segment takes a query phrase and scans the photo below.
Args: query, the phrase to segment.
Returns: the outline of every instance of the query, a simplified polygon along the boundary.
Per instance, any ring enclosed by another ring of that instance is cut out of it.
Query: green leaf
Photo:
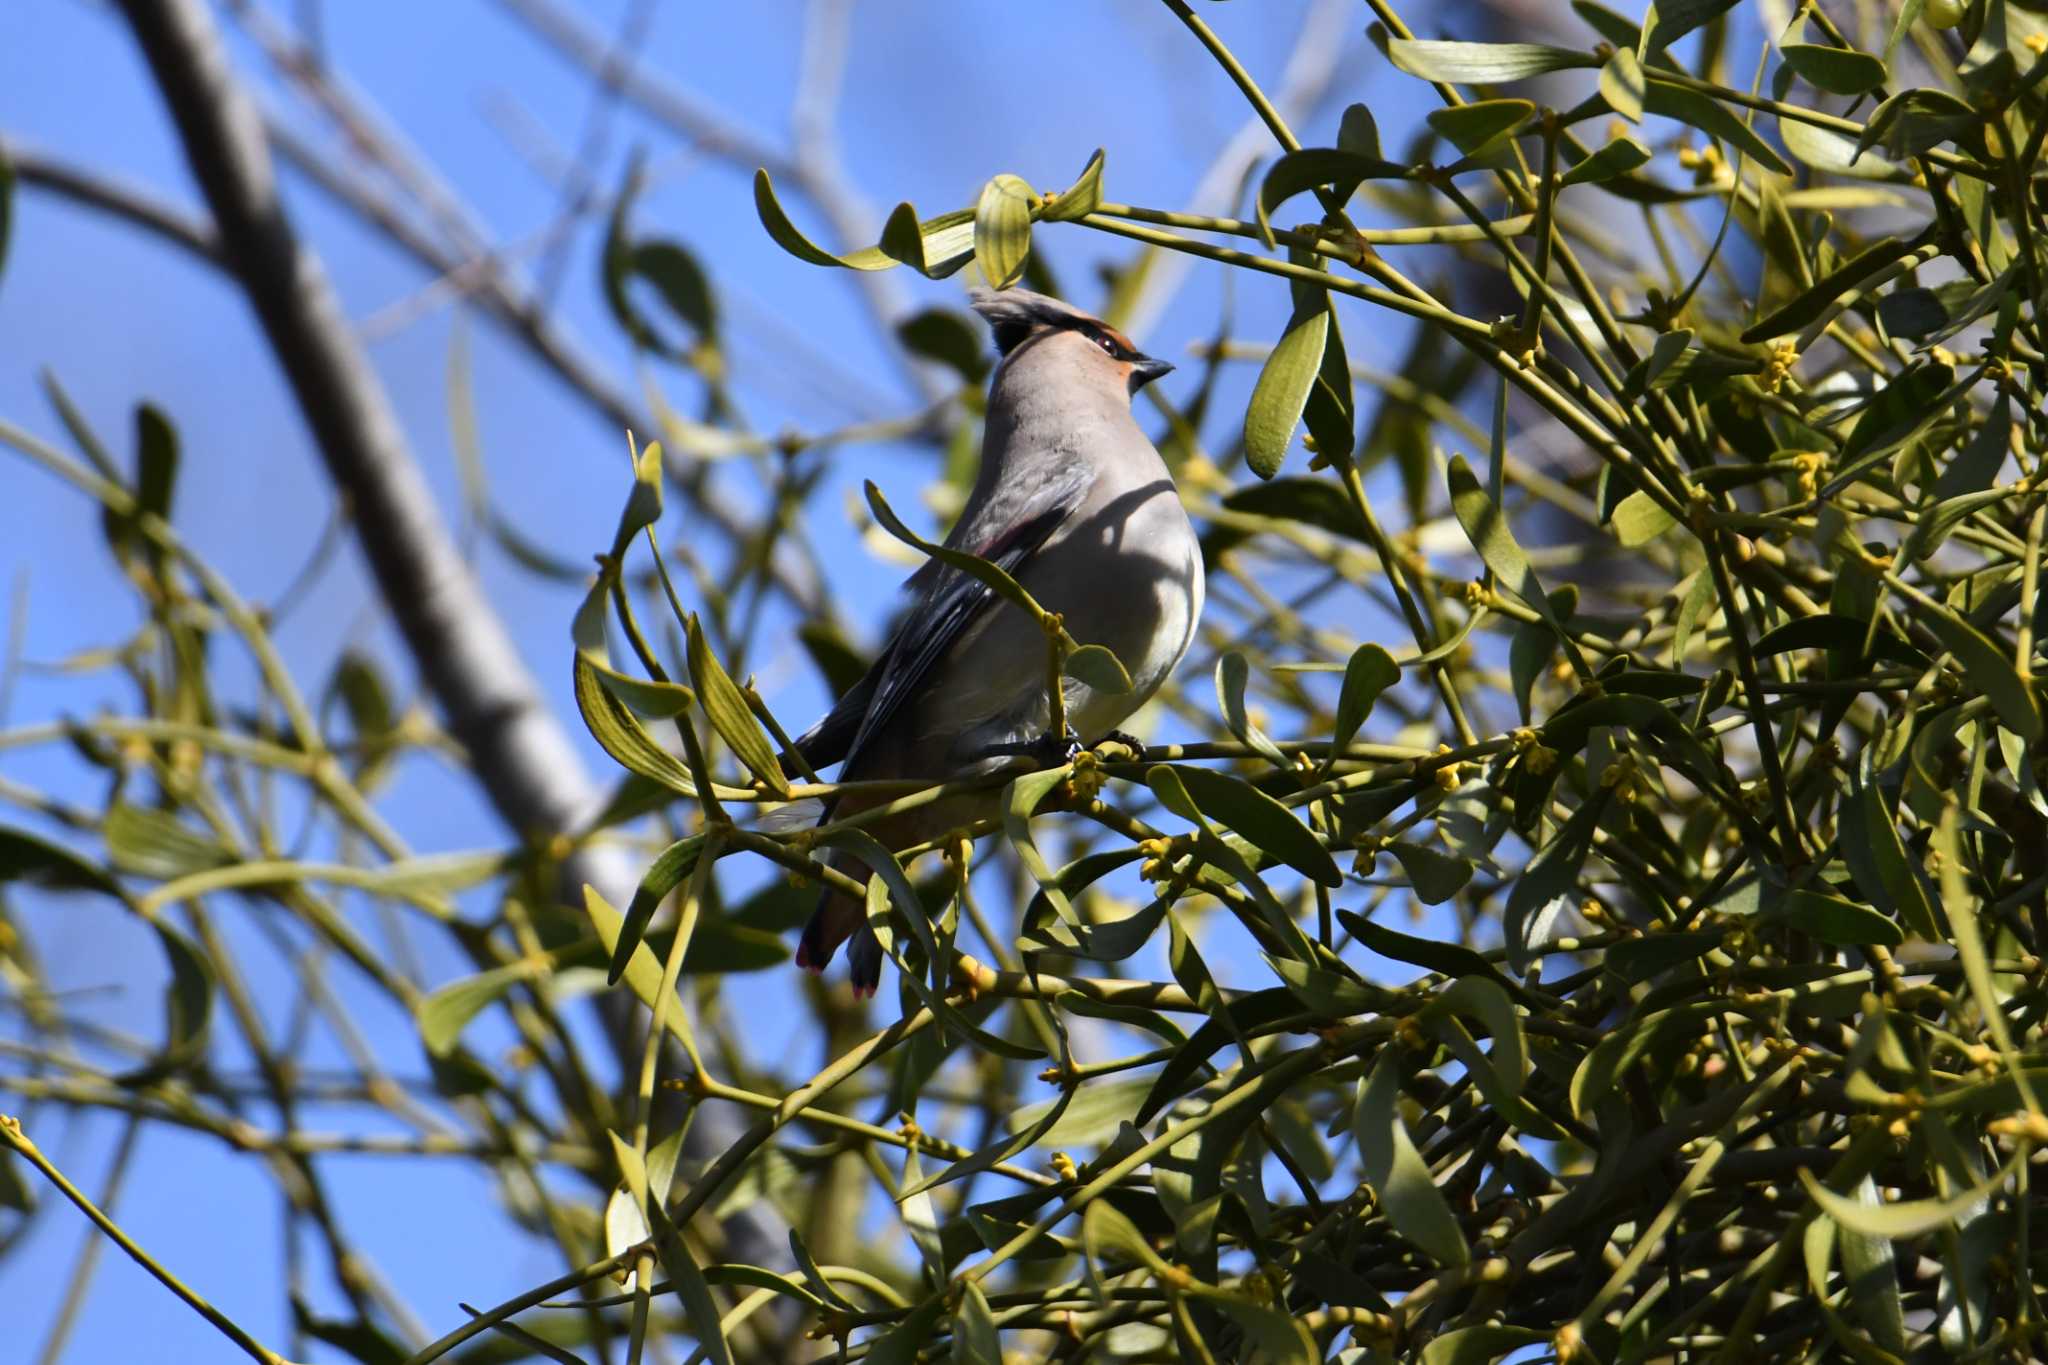
[[[200,1059],[205,1052],[216,972],[207,956],[191,939],[161,921],[150,921],[172,975],[164,996],[165,1038],[163,1048],[145,1064],[114,1078],[124,1086],[144,1086],[171,1074]]]
[[[1948,500],[1970,493],[1989,490],[2009,454],[2012,425],[2011,401],[2001,396],[1964,448],[1954,456],[1937,480],[1934,491],[1936,498]]]
[[[639,947],[659,903],[688,877],[698,861],[707,839],[703,833],[672,842],[647,870],[636,889],[611,952],[607,973],[608,984],[616,986]]]
[[[1303,1323],[1288,1313],[1219,1292],[1206,1297],[1241,1329],[1257,1353],[1253,1359],[1273,1365],[1317,1365],[1323,1358]]]
[[[1780,47],[1780,53],[1786,64],[1810,85],[1829,93],[1845,96],[1861,95],[1884,84],[1887,78],[1885,63],[1877,57],[1855,50],[1809,44],[1787,44]]]
[[[1343,1019],[1383,1009],[1389,1002],[1385,990],[1367,985],[1335,972],[1266,952],[1262,956],[1298,1001],[1313,1014],[1325,1019]]]
[[[1940,640],[1975,687],[1988,697],[2002,724],[2032,744],[2042,738],[2042,719],[2031,684],[2019,673],[2009,652],[1994,642],[1950,608],[1934,602],[1916,613]]]
[[[1703,569],[1695,573],[1683,599],[1674,626],[1672,661],[1674,665],[1682,664],[1694,629],[1715,599],[1715,589],[1712,575]]]
[[[1952,800],[1944,802],[1934,833],[1933,848],[1940,857],[1940,884],[1942,907],[1950,929],[1950,938],[1964,967],[1965,975],[1984,1024],[2010,1065],[2014,1054],[2013,1040],[1983,936],[1979,903],[1966,884],[1962,847],[1958,831],[1960,818],[1957,804]]]
[[[1978,1204],[1986,1200],[2009,1180],[2025,1152],[2024,1147],[2003,1167],[1984,1180],[1945,1199],[1904,1200],[1874,1206],[1839,1194],[1819,1182],[1808,1169],[1799,1169],[1799,1179],[1809,1196],[1837,1223],[1862,1235],[1892,1241],[1914,1238],[1955,1223]]]
[[[698,1347],[714,1365],[733,1365],[733,1358],[722,1328],[720,1311],[706,1280],[661,1202],[651,1202],[647,1205],[661,1264],[682,1303],[692,1336],[696,1338]]]
[[[1942,412],[1938,400],[1951,386],[1955,375],[1949,365],[1932,362],[1906,370],[1887,383],[1861,412],[1838,457],[1836,481],[1840,481],[1859,460],[1875,459],[1910,439]]]
[[[629,989],[651,1010],[660,998],[664,967],[644,941],[633,949],[623,977]],[[620,938],[624,917],[587,883],[584,889],[585,911],[608,955],[613,952]],[[681,1041],[692,1042],[683,1010],[671,1007],[663,1012],[667,1031]]]
[[[1738,117],[1713,99],[1679,87],[1652,81],[1648,87],[1644,103],[1646,112],[1676,120],[1733,146],[1773,173],[1790,177],[1794,169],[1751,128]]]
[[[837,266],[867,271],[891,269],[897,262],[877,247],[869,247],[844,255],[837,255],[815,245],[796,228],[780,205],[767,170],[756,171],[754,190],[757,213],[772,240],[787,252],[808,263],[821,266]]]
[[[688,711],[695,703],[695,695],[689,688],[669,682],[657,682],[620,673],[611,667],[605,629],[609,603],[608,586],[600,580],[591,586],[572,621],[572,638],[581,659],[588,663],[598,683],[617,700],[640,716],[656,719],[672,719]]]
[[[1838,815],[1842,853],[1860,889],[1873,904],[1887,904],[1909,928],[1927,942],[1938,943],[1943,939],[1928,892],[1907,858],[1893,815],[1875,782],[1866,777],[1840,805]]]
[[[1635,548],[1649,543],[1677,524],[1677,520],[1643,491],[1628,494],[1616,507],[1610,523],[1623,547]]]
[[[1232,650],[1224,653],[1218,661],[1215,673],[1215,683],[1220,712],[1232,734],[1278,768],[1291,769],[1290,761],[1250,719],[1246,710],[1245,693],[1249,678],[1249,666],[1242,653]]]
[[[1097,210],[1102,200],[1101,182],[1105,157],[1104,150],[1098,147],[1074,183],[1043,207],[1040,216],[1045,221],[1069,221],[1083,217]]]
[[[1030,249],[1032,204],[1037,196],[1028,183],[1013,174],[996,175],[984,186],[976,205],[973,240],[977,265],[990,288],[1004,288],[1018,281]]]
[[[1224,508],[1284,522],[1297,522],[1363,543],[1368,541],[1365,526],[1346,493],[1330,481],[1315,477],[1286,477],[1237,487],[1222,498]],[[1251,538],[1254,532],[1246,528],[1216,524],[1202,536],[1204,562],[1213,566],[1225,552]]]
[[[1077,644],[1068,651],[1063,662],[1063,674],[1086,684],[1095,691],[1115,695],[1129,694],[1135,686],[1128,672],[1110,649],[1101,644]]]
[[[1563,641],[1568,638],[1527,558],[1515,538],[1502,510],[1493,502],[1462,455],[1452,456],[1447,476],[1453,510],[1470,543],[1503,588],[1517,595],[1548,622]]]
[[[1099,1287],[1102,1266],[1112,1264],[1145,1268],[1156,1274],[1170,1273],[1175,1269],[1154,1248],[1135,1223],[1106,1199],[1097,1198],[1088,1204],[1082,1220],[1082,1242],[1088,1258],[1091,1275],[1096,1277]]]
[[[1575,887],[1609,792],[1605,788],[1584,803],[1536,854],[1512,886],[1503,915],[1503,932],[1512,969],[1519,975],[1525,973],[1530,944],[1526,937],[1526,926],[1530,916],[1556,898],[1570,894]]]
[[[464,1028],[482,1010],[502,997],[513,985],[545,973],[548,964],[543,960],[523,960],[478,974],[458,979],[434,991],[420,1003],[416,1016],[422,1039],[431,1054],[444,1058],[453,1051]]]
[[[1622,136],[1615,139],[1565,172],[1560,179],[1560,185],[1597,183],[1629,173],[1648,163],[1652,155],[1649,150],[1630,137]]]
[[[634,483],[616,529],[610,553],[613,559],[623,558],[633,538],[646,528],[656,524],[662,515],[663,501],[661,448],[660,442],[650,442],[634,455]]]
[[[1602,67],[1598,84],[1599,92],[1616,114],[1632,123],[1641,123],[1647,86],[1643,71],[1634,51],[1627,47],[1619,47]]]
[[[1383,849],[1395,856],[1407,876],[1415,899],[1426,905],[1435,905],[1451,898],[1470,881],[1474,868],[1469,860],[1451,855],[1426,845],[1404,840],[1392,840]]]
[[[1811,287],[1741,334],[1740,339],[1744,344],[1754,344],[1801,330],[1825,315],[1836,302],[1876,274],[1903,259],[1915,249],[1914,242],[1898,238],[1888,238],[1864,250],[1821,277]]]
[[[959,210],[921,221],[910,203],[901,203],[885,222],[879,245],[882,251],[893,259],[910,266],[930,278],[943,278],[956,272],[974,257],[976,213],[970,210]]]
[[[1738,0],[1662,0],[1651,5],[1645,17],[1643,34],[1638,55],[1646,60],[1658,54],[1671,43],[1718,17],[1735,6]]]
[[[1428,124],[1469,158],[1481,158],[1503,145],[1535,117],[1536,107],[1533,102],[1521,99],[1495,99],[1431,110],[1426,117]]]
[[[1776,119],[1779,135],[1790,155],[1805,165],[1832,175],[1872,181],[1896,182],[1910,180],[1910,173],[1898,164],[1873,152],[1858,152],[1853,141],[1838,133],[1790,118]]]
[[[933,558],[974,578],[1002,598],[1023,610],[1034,620],[1042,620],[1045,613],[1024,589],[1002,568],[978,556],[927,541],[908,528],[888,505],[879,488],[870,480],[864,483],[867,505],[877,521],[890,535]]]
[[[1418,1021],[1425,1024],[1446,1014],[1460,1014],[1482,1023],[1493,1043],[1489,1058],[1507,1099],[1519,1098],[1529,1073],[1529,1059],[1521,1019],[1502,984],[1490,975],[1471,974],[1460,978],[1438,992],[1418,1016]]]
[[[1569,1100],[1574,1114],[1583,1118],[1594,1111],[1627,1069],[1653,1047],[1686,1045],[1701,1036],[1711,1022],[1725,1014],[1741,1012],[1735,1004],[1724,999],[1691,1000],[1668,1009],[1654,1010],[1604,1030],[1600,1042],[1584,1056],[1570,1080]]]
[[[872,1342],[864,1358],[864,1365],[916,1365],[926,1356],[934,1329],[947,1314],[947,1294],[938,1293],[921,1303],[894,1328]]]
[[[105,816],[103,831],[110,859],[117,869],[166,881],[235,862],[235,856],[212,836],[198,831],[168,812],[117,801]]]
[[[1638,24],[1613,10],[1590,0],[1572,0],[1572,9],[1607,42],[1617,48],[1626,48],[1633,51],[1641,44],[1642,30]]]
[[[1605,951],[1604,966],[1630,984],[1645,982],[1682,963],[1696,961],[1721,944],[1724,935],[1715,929],[1685,932],[1659,933],[1614,944]]]
[[[1423,79],[1452,84],[1480,85],[1515,81],[1557,70],[1598,66],[1598,59],[1585,52],[1532,43],[1488,43],[1393,38],[1388,42],[1388,55],[1398,69]]]
[[[1037,1133],[1030,1145],[1050,1150],[1098,1146],[1113,1138],[1152,1087],[1150,1077],[1096,1079],[1067,1093],[1011,1111],[1005,1119],[1011,1134]]]
[[[611,311],[632,342],[660,354],[689,359],[690,350],[667,340],[652,326],[633,298],[631,287],[635,280],[645,280],[661,298],[667,309],[686,324],[700,346],[713,343],[717,329],[717,308],[707,274],[690,251],[670,240],[632,240],[627,226],[644,180],[639,157],[635,156],[609,215],[601,258],[601,285]]]
[[[579,653],[574,661],[574,690],[581,716],[591,736],[620,766],[673,792],[694,797],[697,791],[685,764],[655,742],[636,716],[603,684],[590,660]]]
[[[1242,836],[1260,853],[1288,865],[1320,885],[1333,888],[1343,885],[1343,874],[1316,836],[1285,806],[1246,782],[1217,770],[1192,765],[1176,767],[1155,766],[1147,773],[1148,784],[1167,801],[1165,785],[1175,777],[1198,812]]]
[[[1376,121],[1369,107],[1362,103],[1352,103],[1343,112],[1336,141],[1338,150],[1376,161],[1382,160],[1382,147]]]
[[[1794,889],[1785,892],[1769,917],[1774,922],[1783,922],[1824,943],[1847,947],[1874,945],[1892,948],[1903,942],[1903,933],[1896,922],[1872,909],[1838,897],[1806,889]]]
[[[1519,990],[1480,954],[1466,945],[1404,934],[1348,910],[1339,909],[1336,916],[1360,945],[1382,956],[1454,978],[1476,976],[1491,980],[1511,990]]]
[[[145,403],[137,407],[136,504],[140,512],[153,514],[168,524],[171,518],[172,498],[179,459],[179,446],[176,432],[163,412],[153,405]]]
[[[1360,182],[1369,179],[1405,178],[1411,172],[1407,166],[1380,158],[1376,146],[1369,154],[1356,147],[1301,149],[1281,156],[1266,172],[1255,204],[1257,220],[1268,247],[1275,244],[1269,217],[1275,208],[1291,197],[1320,186],[1329,185],[1337,203],[1348,202]],[[1354,121],[1353,137],[1364,136]]]
[[[678,243],[664,240],[643,240],[629,245],[620,240],[607,241],[605,291],[616,317],[635,341],[660,354],[686,359],[691,356],[690,346],[665,339],[634,303],[630,288],[634,280],[643,280],[653,287],[669,311],[686,324],[698,345],[711,344],[718,327],[717,307],[708,276],[696,257]]]
[[[710,650],[695,612],[686,622],[686,649],[688,666],[699,700],[715,730],[752,774],[777,796],[787,800],[790,789],[769,739],[742,692]]]
[[[1952,140],[1967,150],[1982,147],[1982,118],[1970,104],[1950,92],[1929,88],[1916,88],[1899,92],[1883,102],[1872,113],[1857,143],[1859,152],[1882,143],[1895,159],[1912,158]]]
[[[1352,1116],[1352,1126],[1365,1181],[1371,1186],[1395,1231],[1442,1265],[1464,1265],[1470,1252],[1460,1227],[1409,1136],[1399,1114],[1400,1081],[1396,1046],[1383,1047],[1369,1077],[1359,1081]]]
[[[98,892],[120,899],[121,889],[112,876],[77,853],[29,832],[0,825],[0,884],[19,881],[53,890]]]
[[[1547,1340],[1548,1334],[1530,1329],[1501,1325],[1481,1325],[1456,1329],[1434,1336],[1424,1345],[1419,1356],[1420,1365],[1489,1365],[1513,1355],[1519,1348]]]
[[[1401,671],[1389,652],[1379,644],[1369,643],[1356,648],[1346,666],[1330,739],[1332,758],[1350,744],[1386,688],[1398,682]]]
[[[965,1281],[952,1321],[952,1360],[960,1365],[1004,1365],[1000,1338],[988,1302],[977,1282],[970,1279]]]
[[[1330,327],[1330,316],[1319,296],[1313,306],[1303,307],[1299,301],[1283,335],[1265,359],[1249,402],[1244,423],[1244,440],[1247,463],[1260,478],[1272,478],[1280,469],[1321,367]]]

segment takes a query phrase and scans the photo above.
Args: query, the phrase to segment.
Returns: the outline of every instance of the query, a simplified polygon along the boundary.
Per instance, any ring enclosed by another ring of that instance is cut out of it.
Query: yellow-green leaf
[[[1028,183],[1013,174],[999,174],[986,183],[978,199],[974,221],[973,242],[977,265],[989,287],[1005,288],[1020,278],[1030,247],[1032,205],[1036,195]]]
[[[1104,150],[1097,149],[1073,184],[1043,206],[1039,217],[1046,221],[1071,221],[1096,211],[1102,200],[1101,182],[1104,166]]]
[[[1649,150],[1633,139],[1623,136],[1615,139],[1566,171],[1560,179],[1560,185],[1597,183],[1626,174],[1639,168],[1652,158]]]
[[[1676,524],[1676,519],[1645,493],[1639,490],[1628,495],[1615,508],[1611,521],[1615,533],[1625,547],[1638,547],[1656,539]]]
[[[829,252],[813,243],[795,227],[777,200],[769,173],[764,168],[756,171],[754,190],[757,212],[770,237],[787,252],[810,264],[842,267],[868,271],[888,269],[899,263],[877,247],[869,247],[843,255]]]
[[[1313,308],[1297,308],[1286,330],[1265,361],[1247,407],[1244,436],[1247,463],[1260,478],[1270,478],[1279,471],[1321,366],[1330,323],[1329,313],[1319,299]]]
[[[1878,58],[1856,50],[1809,44],[1784,44],[1779,51],[1786,64],[1807,83],[1828,93],[1845,96],[1861,95],[1884,84],[1887,76],[1884,62]]]
[[[1585,52],[1532,43],[1496,43],[1406,39],[1394,38],[1388,42],[1388,54],[1394,65],[1406,73],[1431,81],[1471,85],[1509,82],[1563,69],[1598,65],[1598,59]]]
[[[436,1056],[445,1056],[452,1052],[463,1029],[477,1013],[500,998],[514,985],[544,973],[549,965],[544,958],[521,961],[453,981],[434,991],[419,1004],[416,1021],[427,1049]]]
[[[788,798],[789,787],[773,748],[741,690],[708,648],[698,617],[693,612],[686,624],[687,663],[700,701],[712,725],[749,771],[779,797]]]
[[[1616,114],[1632,123],[1640,123],[1643,113],[1643,103],[1647,88],[1644,75],[1635,53],[1628,48],[1618,48],[1602,68],[1599,80],[1599,92]]]

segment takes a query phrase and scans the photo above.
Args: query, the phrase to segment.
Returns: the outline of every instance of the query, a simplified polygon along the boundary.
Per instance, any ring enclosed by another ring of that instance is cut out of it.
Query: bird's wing
[[[882,730],[910,701],[954,645],[999,599],[977,580],[933,560],[910,579],[915,601],[866,676],[843,696],[830,713],[795,743],[814,767],[856,758],[867,741]],[[1039,491],[999,525],[983,527],[964,515],[956,548],[969,550],[1014,576],[1084,502],[1093,473],[1078,464]]]
[[[861,679],[841,695],[829,712],[792,743],[792,747],[812,769],[822,769],[840,761],[846,757],[861,726],[882,671],[881,665],[894,645],[893,638],[884,648],[883,654]],[[785,771],[794,774],[798,768],[787,753],[781,758]]]

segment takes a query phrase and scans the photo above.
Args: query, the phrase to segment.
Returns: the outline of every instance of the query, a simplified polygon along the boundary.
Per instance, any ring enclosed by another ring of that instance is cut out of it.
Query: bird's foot
[[[1070,730],[1063,736],[1056,736],[1049,731],[1034,739],[992,745],[982,751],[984,755],[994,757],[1029,757],[1042,767],[1053,767],[1070,761],[1084,749],[1075,733]]]

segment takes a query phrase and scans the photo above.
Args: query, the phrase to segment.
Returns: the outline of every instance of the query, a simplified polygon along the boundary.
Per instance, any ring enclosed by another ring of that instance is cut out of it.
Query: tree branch
[[[250,299],[336,485],[349,497],[359,538],[379,587],[451,729],[467,748],[488,797],[504,822],[523,839],[575,830],[593,813],[601,797],[565,733],[540,698],[531,676],[451,538],[376,376],[354,340],[320,260],[297,241],[280,202],[262,118],[234,77],[203,0],[119,0],[180,133],[188,160],[214,215],[221,256]],[[638,877],[618,849],[598,844],[578,851],[563,866],[567,881],[591,884],[623,905]],[[774,1238],[756,1218],[728,1224],[748,1259],[779,1258]],[[720,1140],[700,1123],[692,1127],[693,1145],[717,1150]]]

